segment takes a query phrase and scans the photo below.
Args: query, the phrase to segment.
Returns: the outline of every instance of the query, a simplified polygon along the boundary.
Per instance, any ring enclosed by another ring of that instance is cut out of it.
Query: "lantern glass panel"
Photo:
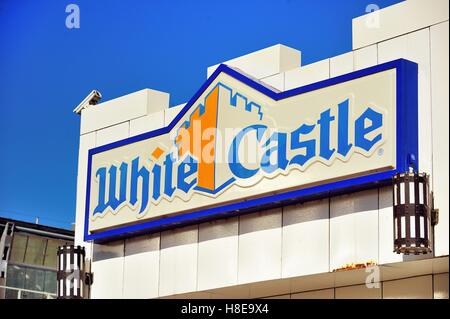
[[[416,236],[415,230],[416,228],[415,216],[410,216],[410,236],[411,238],[415,238]]]
[[[401,224],[401,238],[405,238],[406,236],[406,227],[405,216],[402,216],[400,220]]]
[[[405,204],[405,185],[402,181],[402,183],[400,183],[400,204]]]
[[[397,193],[398,195],[397,188],[397,184],[394,184],[394,197],[393,195],[394,199],[394,206],[398,205],[397,204]]]
[[[424,238],[425,236],[424,218],[423,216],[420,216],[420,238]]]
[[[414,182],[410,181],[409,184],[409,203],[413,204],[414,202],[415,204],[415,191]]]
[[[394,231],[395,239],[398,239],[398,219],[396,218],[394,218]]]

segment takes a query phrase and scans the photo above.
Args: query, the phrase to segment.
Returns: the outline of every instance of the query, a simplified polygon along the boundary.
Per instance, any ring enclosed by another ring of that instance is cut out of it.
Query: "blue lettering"
[[[172,174],[174,159],[172,153],[168,153],[166,157],[164,162],[165,172],[164,192],[167,196],[171,197],[175,190],[175,188],[172,184]]]
[[[239,178],[246,179],[244,178],[249,178],[255,175],[260,169],[249,169],[245,167],[240,163],[238,153],[240,143],[244,136],[249,132],[256,131],[256,136],[259,143],[264,133],[267,129],[267,127],[263,125],[252,125],[245,128],[238,133],[235,137],[230,147],[228,155],[228,161],[229,167],[232,173]]]
[[[119,168],[120,172],[119,198],[116,197],[117,170],[117,167],[114,165],[111,166],[109,170],[109,192],[108,205],[114,210],[121,204],[126,201],[126,190],[127,174],[128,164],[123,162]]]
[[[383,115],[375,111],[369,107],[365,112],[361,114],[355,122],[355,146],[356,146],[365,150],[368,151],[382,138],[382,134],[377,134],[374,138],[370,140],[365,137],[368,133],[375,131],[383,125]],[[367,118],[371,123],[367,128],[365,125],[365,121]]]
[[[296,155],[290,160],[290,164],[297,164],[303,166],[307,161],[316,156],[316,143],[315,139],[304,141],[300,141],[300,135],[303,134],[305,135],[311,133],[315,127],[315,125],[311,125],[303,124],[297,129],[291,133],[291,149],[294,150],[302,148],[305,148],[305,154],[300,154]]]
[[[186,179],[190,176],[197,172],[198,168],[197,162],[195,159],[188,155],[180,164],[178,167],[177,187],[186,193],[197,183],[197,178],[193,178],[190,182],[186,182]]]
[[[338,104],[338,153],[345,157],[351,149],[352,145],[348,141],[348,133],[349,127],[348,123],[349,109],[349,100],[347,99],[343,102]]]
[[[286,139],[287,141],[286,133],[273,133],[269,139],[268,139],[264,145],[265,147],[269,146],[274,141],[276,145],[266,150],[262,157],[261,162],[261,169],[267,173],[271,173],[278,169],[284,169],[288,166],[288,161],[286,157]],[[271,156],[276,152],[276,158],[277,160],[275,164],[272,164],[270,161]]]
[[[102,167],[97,170],[96,175],[96,176],[99,180],[99,181],[98,203],[94,210],[93,214],[102,213],[107,207],[105,196],[106,180],[106,167]]]
[[[226,177],[230,180],[251,178],[262,170],[265,174],[270,174],[280,170],[286,170],[289,165],[304,166],[320,157],[326,160],[330,160],[336,152],[344,157],[349,156],[352,152],[352,148],[356,147],[369,152],[382,138],[383,114],[377,112],[369,107],[355,119],[351,113],[349,98],[339,104],[320,113],[319,118],[315,124],[303,124],[291,132],[274,132],[265,140],[269,134],[267,126],[260,124],[251,125],[239,131],[232,141],[227,154],[228,166],[232,176],[220,176],[220,178]],[[161,198],[162,191],[169,198],[173,196],[177,189],[187,194],[197,185],[199,164],[194,157],[188,154],[182,160],[173,153],[167,153],[163,156],[158,155],[159,162],[147,166],[146,160],[140,167],[140,157],[136,157],[129,163],[122,162],[119,166],[114,165],[98,168],[96,172],[98,183],[98,202],[92,214],[102,213],[110,207],[113,211],[117,209],[128,199],[127,186],[129,186],[129,203],[134,206],[140,202],[139,214],[145,212],[150,205],[149,200],[156,202]],[[244,146],[255,152],[264,151],[258,163],[252,163],[247,159],[239,158],[239,151],[243,151]],[[253,145],[244,145],[247,140],[253,141]],[[128,177],[128,164],[132,166]],[[354,140],[351,132],[354,124]],[[293,152],[292,158],[286,157]]]
[[[157,164],[155,164],[152,170],[153,180],[153,188],[152,197],[155,201],[158,200],[161,194],[161,166]]]
[[[149,171],[145,167],[139,168],[139,157],[136,157],[132,162],[131,182],[130,199],[130,204],[135,205],[138,200],[137,196],[138,184],[138,179],[141,178],[142,184],[141,201],[141,205],[139,213],[143,212],[147,206],[148,202],[149,186]]]
[[[327,160],[329,160],[334,153],[336,149],[330,149],[330,124],[335,118],[334,116],[330,116],[330,109],[328,109],[320,114],[320,118],[317,122],[320,126],[320,150],[319,155],[323,158]]]

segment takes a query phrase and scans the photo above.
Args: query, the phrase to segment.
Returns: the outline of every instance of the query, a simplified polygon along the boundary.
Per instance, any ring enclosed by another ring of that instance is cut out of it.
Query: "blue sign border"
[[[195,223],[216,218],[229,217],[247,209],[288,201],[300,198],[306,198],[321,193],[343,192],[350,189],[353,191],[368,185],[377,186],[383,181],[390,180],[395,173],[407,171],[411,167],[418,172],[418,64],[404,59],[399,59],[385,63],[282,92],[275,92],[260,83],[249,78],[230,67],[221,64],[196,93],[168,126],[92,149],[88,153],[88,167],[85,210],[84,240],[105,241],[139,234],[159,231],[177,226]],[[310,187],[230,204],[223,205],[182,214],[115,228],[95,233],[89,235],[89,209],[90,187],[92,164],[92,156],[98,153],[167,133],[177,124],[219,74],[223,72],[271,98],[277,101],[293,96],[334,85],[384,71],[396,68],[396,99],[397,105],[396,130],[397,160],[396,169]]]

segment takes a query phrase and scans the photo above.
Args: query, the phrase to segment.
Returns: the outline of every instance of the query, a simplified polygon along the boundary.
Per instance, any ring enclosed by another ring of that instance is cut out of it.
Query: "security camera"
[[[85,98],[73,111],[74,113],[79,114],[80,114],[82,110],[90,106],[90,105],[94,105],[98,103],[98,102],[102,97],[102,96],[100,92],[96,90],[92,90]]]

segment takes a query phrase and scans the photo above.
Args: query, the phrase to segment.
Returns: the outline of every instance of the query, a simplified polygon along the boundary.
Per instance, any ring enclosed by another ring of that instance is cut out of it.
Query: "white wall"
[[[155,298],[271,280],[293,278],[321,273],[330,272],[347,264],[373,261],[379,264],[387,264],[407,260],[402,256],[392,252],[392,209],[390,199],[392,194],[389,188],[381,188],[309,202],[261,212],[184,227],[104,245],[94,245],[94,258],[93,267],[95,281],[92,296],[114,298]],[[276,295],[278,287],[265,284],[265,295]],[[409,255],[408,260],[421,258]],[[345,279],[339,279],[332,281],[337,283]]]
[[[125,297],[150,298],[223,287],[274,279],[289,278],[334,270],[348,263],[373,260],[380,264],[402,261],[405,257],[392,252],[392,191],[387,187],[282,208],[168,231],[150,236],[94,247],[94,253],[87,254],[93,258],[94,283],[92,297]],[[251,60],[251,55],[237,60],[240,67],[245,69],[245,60],[251,66],[246,70],[280,91],[289,89],[399,58],[406,58],[419,63],[419,128],[420,170],[432,174],[432,184],[436,199],[436,207],[440,209],[440,222],[436,229],[435,256],[448,255],[448,136],[449,132],[448,113],[449,106],[448,91],[449,78],[448,69],[448,12],[443,18],[441,10],[428,10],[429,2],[422,0],[409,0],[396,7],[416,14],[427,2],[427,17],[418,24],[410,21],[410,15],[399,13],[395,15],[396,23],[375,32],[364,27],[358,19],[353,21],[354,51],[300,67],[300,51],[278,47],[272,47]],[[89,114],[90,128],[80,136],[79,164],[77,190],[76,244],[82,243],[87,157],[87,149],[166,125],[173,119],[182,107],[167,109],[168,96],[161,92],[142,100],[149,105],[134,108],[136,112],[115,112],[111,122],[103,119],[93,123]],[[343,297],[354,295],[359,287],[333,291],[324,290],[291,297],[305,297],[317,295]],[[384,283],[385,295],[394,297],[403,294],[403,281]],[[377,13],[383,18],[390,19],[392,9],[386,8]],[[413,280],[428,287],[431,276]],[[251,292],[230,287],[234,293],[250,296]],[[416,295],[429,297],[432,291],[422,291]],[[275,285],[272,291],[267,291],[267,296],[277,294]],[[435,3],[437,9],[445,4],[440,0]],[[102,258],[94,258],[105,251]]]
[[[430,31],[431,78],[432,131],[433,141],[432,147],[433,151],[432,161],[433,167],[433,188],[435,195],[435,205],[440,211],[440,223],[435,227],[436,246],[435,244],[436,255],[448,255],[449,251],[449,201],[448,197],[449,191],[449,87],[449,21],[431,26]]]
[[[229,219],[223,219],[201,224],[199,226],[198,261],[198,290],[203,290],[212,289],[216,287],[224,287],[238,284],[238,266],[239,224],[238,217],[234,217]]]
[[[355,18],[352,22],[353,45],[353,49],[357,49],[403,35],[448,20],[449,14],[449,4],[448,0],[408,0],[385,8],[381,10]]]

